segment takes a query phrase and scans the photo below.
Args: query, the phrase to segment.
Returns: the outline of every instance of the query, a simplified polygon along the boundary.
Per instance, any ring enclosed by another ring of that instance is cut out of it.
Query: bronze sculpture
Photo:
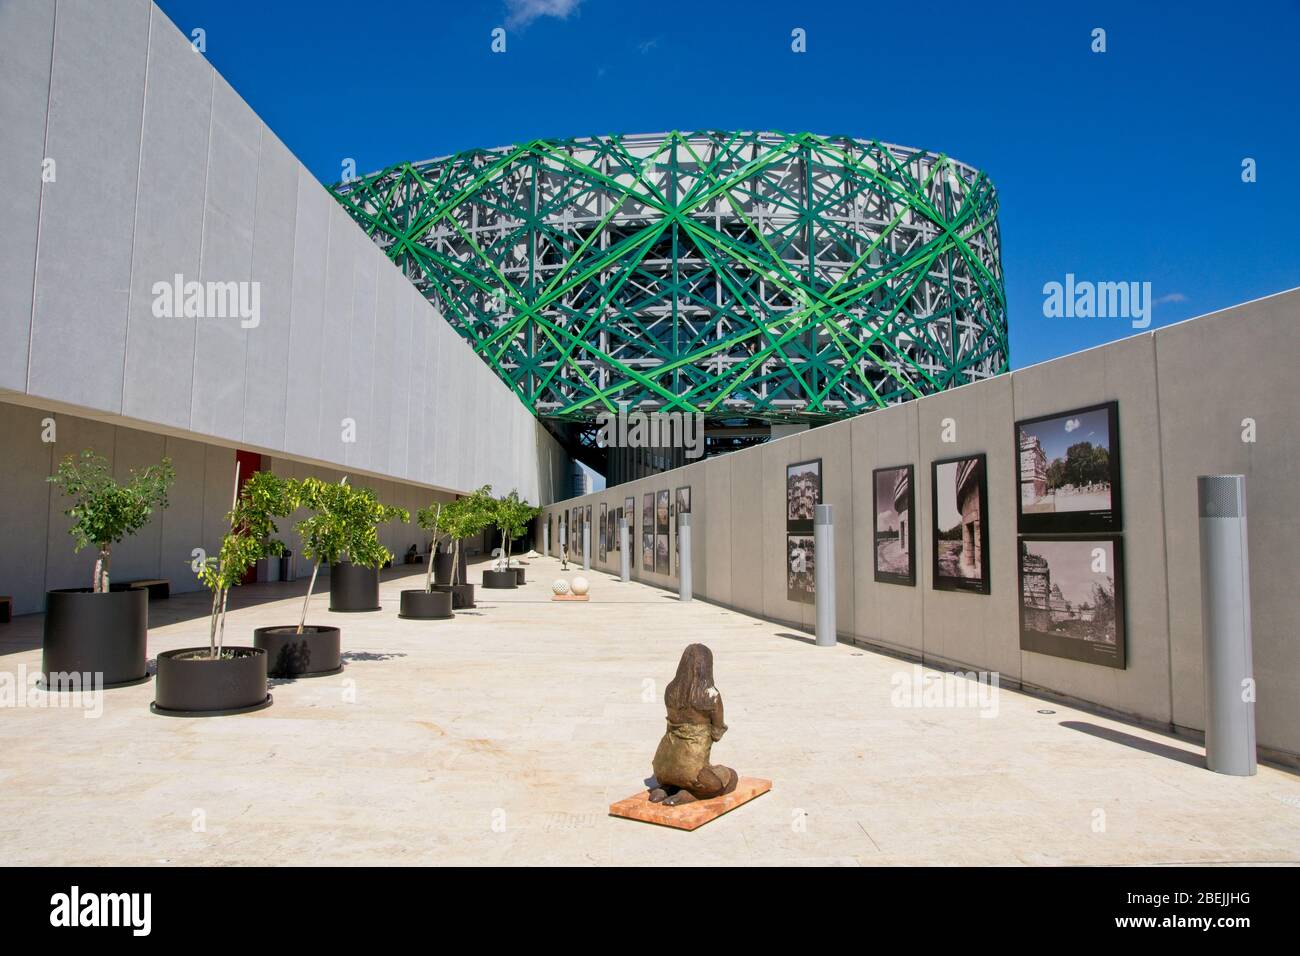
[[[734,769],[709,763],[712,743],[721,739],[727,729],[723,719],[723,702],[713,680],[713,658],[710,649],[702,644],[691,644],[682,654],[675,677],[667,686],[664,697],[667,714],[667,729],[657,748],[652,765],[656,785],[649,793],[650,802],[674,806],[715,797],[734,792],[739,778]]]

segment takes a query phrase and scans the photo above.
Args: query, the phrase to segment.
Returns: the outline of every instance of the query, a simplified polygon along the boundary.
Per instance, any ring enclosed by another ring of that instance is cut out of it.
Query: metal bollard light
[[[815,506],[814,531],[814,574],[816,621],[816,645],[834,647],[837,642],[834,548],[834,532],[832,506],[827,503]]]
[[[1206,723],[1205,728],[1206,766],[1213,772],[1245,776],[1256,774],[1255,696],[1253,674],[1245,477],[1241,475],[1210,475],[1197,477],[1198,495]]]
[[[688,512],[678,514],[679,585],[679,600],[683,602],[690,602],[693,598],[693,585],[691,541],[691,516]]]
[[[619,519],[618,526],[620,549],[620,576],[622,583],[630,582],[630,544],[628,523],[626,517]]]

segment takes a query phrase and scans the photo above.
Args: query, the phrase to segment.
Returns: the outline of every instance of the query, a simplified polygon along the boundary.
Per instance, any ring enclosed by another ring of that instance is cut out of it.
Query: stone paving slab
[[[341,625],[346,669],[336,677],[273,682],[274,707],[252,714],[181,722],[151,715],[152,683],[105,692],[102,716],[45,706],[0,707],[0,858],[7,864],[179,865],[184,864],[704,864],[883,865],[918,864],[1300,863],[1300,776],[1265,765],[1250,779],[1206,772],[1201,749],[1186,741],[1004,689],[984,707],[897,706],[896,687],[912,677],[912,664],[847,645],[824,649],[787,636],[792,630],[698,601],[683,605],[665,591],[591,571],[591,601],[561,605],[549,601],[558,561],[530,560],[527,585],[511,591],[478,591],[479,607],[446,622],[397,619],[399,590],[422,585],[420,570],[386,572],[381,589],[382,612],[332,615],[319,593],[307,620]],[[716,761],[776,784],[770,794],[691,833],[609,818],[609,805],[642,787],[664,723],[662,696],[683,648],[695,640],[710,645],[731,731],[713,748]],[[305,582],[236,588],[227,624],[228,643],[250,642],[253,627],[296,621]],[[150,653],[206,643],[206,599],[198,592],[151,604]],[[0,674],[39,669],[41,618],[30,614],[0,628]]]

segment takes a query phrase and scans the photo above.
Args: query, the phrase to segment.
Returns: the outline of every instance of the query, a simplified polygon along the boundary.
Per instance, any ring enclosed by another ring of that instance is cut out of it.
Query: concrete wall
[[[190,567],[195,547],[216,555],[227,527],[224,518],[230,507],[235,469],[235,449],[221,446],[0,402],[0,438],[6,453],[0,457],[0,486],[5,489],[0,515],[5,531],[5,546],[0,549],[0,592],[14,597],[16,614],[43,611],[46,589],[89,586],[97,551],[91,546],[75,554],[65,511],[70,503],[46,480],[64,456],[90,449],[108,458],[119,481],[128,478],[130,470],[156,464],[164,455],[171,458],[177,473],[167,509],[155,515],[143,531],[113,547],[112,579],[167,578],[176,593],[201,589]],[[373,488],[381,501],[414,511],[437,500],[450,500],[454,495],[397,481],[352,477],[350,483]],[[424,552],[428,536],[416,525],[393,522],[380,526],[380,540],[400,561],[411,543]],[[263,458],[263,468],[290,477],[316,476],[331,482],[344,477],[342,472],[287,460]],[[296,555],[301,553],[301,541],[292,526],[300,514],[279,522],[280,538]],[[310,574],[310,566],[298,563],[299,575]],[[53,419],[53,433],[45,425]]]
[[[8,0],[0,5],[0,158],[9,175],[0,213],[0,399],[194,440],[231,445],[360,474],[463,492],[484,482],[544,502],[562,488],[568,464],[559,446],[228,85],[150,0]],[[260,324],[245,329],[237,318],[155,317],[153,286],[179,273],[187,280],[260,283]],[[344,418],[355,421],[355,441],[344,441]],[[54,162],[52,181],[41,178],[46,158]]]
[[[784,484],[786,464],[818,457],[823,459],[823,499],[836,509],[838,620],[842,636],[937,664],[1000,671],[1004,680],[1163,726],[1199,732],[1204,724],[1196,476],[1208,472],[1247,474],[1258,739],[1266,755],[1300,757],[1300,595],[1294,576],[1300,564],[1300,423],[1296,357],[1300,352],[1300,291],[1294,290],[977,383],[552,506],[551,513],[578,503],[617,504],[630,495],[640,504],[642,493],[691,485],[695,591],[703,598],[807,629],[814,627],[814,607],[787,601],[784,577]],[[1118,401],[1124,523],[1127,667],[1120,670],[1020,650],[1019,644],[1014,421],[1113,400]],[[988,457],[990,594],[935,591],[931,581],[931,461],[981,451]],[[915,469],[917,587],[877,583],[873,579],[871,470],[911,463]],[[653,585],[676,588],[676,577],[642,571],[638,552],[632,576]],[[603,562],[593,554],[593,567],[617,574],[618,554],[610,551]],[[1243,442],[1243,419],[1254,419],[1257,441]],[[956,441],[942,441],[942,421],[955,420]]]

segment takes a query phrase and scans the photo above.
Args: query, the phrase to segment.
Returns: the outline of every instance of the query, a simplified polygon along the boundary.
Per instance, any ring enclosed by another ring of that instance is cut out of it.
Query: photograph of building
[[[1022,516],[1056,515],[1082,513],[1103,519],[1094,529],[1108,530],[1115,526],[1109,518],[1116,509],[1115,484],[1118,458],[1112,427],[1116,414],[1114,403],[1017,424],[1019,454],[1020,512]]]
[[[815,515],[815,506],[821,502],[821,460],[816,460],[789,465],[786,470],[786,523],[792,529],[797,526],[810,531]]]
[[[804,603],[812,603],[815,597],[815,539],[812,535],[790,534],[786,540],[786,559],[787,569],[786,578],[787,596],[789,600]]]
[[[915,527],[912,504],[913,469],[910,465],[896,468],[878,469],[873,474],[873,490],[875,506],[875,545],[874,568],[876,580],[897,581],[901,583],[914,583],[915,575],[913,560]]]
[[[1021,614],[1022,648],[1122,667],[1124,662],[1122,641],[1124,612],[1122,594],[1117,585],[1122,565],[1117,564],[1117,542],[1113,540],[1045,540],[1025,538],[1020,541]]]
[[[936,588],[987,592],[989,577],[985,556],[988,532],[985,517],[987,510],[985,475],[985,455],[975,456],[933,463],[932,487],[934,500],[934,584]]]

